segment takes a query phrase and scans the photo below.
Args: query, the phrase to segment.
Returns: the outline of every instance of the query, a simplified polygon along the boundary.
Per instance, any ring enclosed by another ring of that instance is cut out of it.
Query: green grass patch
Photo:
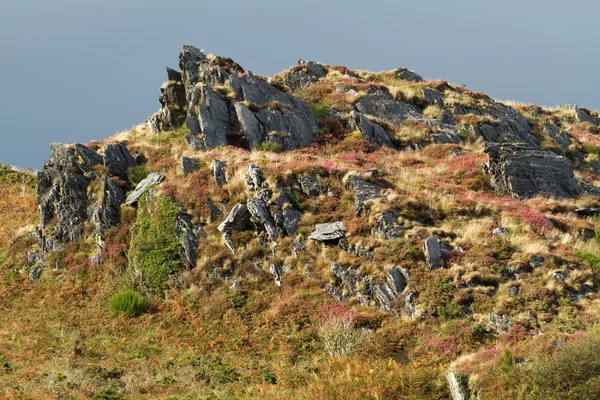
[[[110,311],[115,312],[121,312],[129,316],[135,316],[139,315],[143,312],[145,304],[145,300],[143,296],[134,291],[129,289],[118,292],[109,299],[109,307]]]
[[[575,255],[578,257],[583,261],[587,262],[596,270],[600,270],[600,256],[590,252],[580,251],[575,251]]]
[[[31,173],[15,170],[9,165],[5,165],[0,163],[0,184],[13,185],[19,184],[23,184],[31,188],[35,189],[37,183],[37,179],[35,175]]]
[[[328,117],[332,107],[329,105],[325,103],[321,102],[316,102],[318,103],[309,103],[308,105],[315,113],[320,119],[324,119]]]

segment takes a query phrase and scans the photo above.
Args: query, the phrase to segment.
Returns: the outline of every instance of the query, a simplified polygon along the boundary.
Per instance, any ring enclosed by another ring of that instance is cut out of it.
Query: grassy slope
[[[579,218],[570,211],[579,206],[595,204],[596,199],[556,200],[538,198],[518,201],[493,194],[479,168],[484,159],[480,143],[469,140],[458,157],[451,154],[455,145],[431,145],[420,151],[399,152],[372,147],[324,119],[328,144],[284,154],[261,151],[248,152],[228,147],[201,154],[193,154],[182,141],[184,130],[151,135],[144,126],[108,139],[124,141],[132,151],[142,151],[149,160],[147,168],[167,175],[159,194],[174,197],[197,221],[205,224],[196,270],[187,273],[180,289],[168,291],[165,300],[149,296],[149,312],[135,319],[109,313],[108,298],[125,285],[129,231],[135,220],[135,210],[123,206],[123,223],[107,234],[105,265],[92,267],[86,264],[93,242],[70,245],[55,258],[63,260],[63,271],[46,270],[40,281],[29,285],[25,256],[30,228],[17,232],[19,227],[36,224],[37,212],[33,191],[14,184],[0,189],[0,248],[4,249],[0,279],[0,342],[0,396],[10,398],[89,398],[105,389],[128,398],[399,398],[450,398],[443,373],[458,358],[455,367],[470,373],[483,398],[512,398],[526,393],[532,382],[517,378],[536,363],[511,364],[501,355],[506,347],[515,355],[530,361],[554,352],[561,342],[572,340],[575,332],[588,332],[598,321],[597,294],[575,304],[567,300],[565,292],[589,282],[596,286],[597,265],[587,255],[600,253],[599,241],[584,242],[576,238],[577,228],[595,228],[596,221]],[[289,174],[319,173],[336,196],[313,199],[299,197],[293,201],[304,213],[299,232],[307,237],[316,223],[343,219],[350,232],[350,241],[374,252],[373,262],[312,243],[296,258],[291,256],[291,242],[283,238],[274,257],[260,247],[254,234],[242,233],[233,236],[240,251],[233,257],[226,250],[204,203],[208,199],[231,206],[249,196],[242,178],[249,160],[261,167],[272,189]],[[391,317],[351,302],[342,306],[327,298],[321,287],[330,280],[329,263],[340,262],[379,277],[391,265],[402,265],[411,271],[410,288],[419,292],[419,308],[431,316],[422,321]],[[346,360],[330,359],[318,335],[318,327],[329,312],[354,314],[356,321],[377,329],[370,335],[370,343]],[[371,217],[354,219],[353,198],[342,186],[346,172],[378,168],[387,184],[386,197],[371,204]],[[435,232],[466,251],[450,258],[446,269],[428,272],[420,251],[421,239]],[[330,90],[343,78],[331,73],[325,82],[299,94],[315,107],[346,109],[353,99]],[[385,242],[368,235],[377,212],[390,209],[398,211],[407,230],[406,239]],[[515,297],[507,295],[510,282],[501,275],[502,265],[519,266],[535,254],[543,254],[548,262],[518,282],[522,291]],[[438,82],[408,84],[384,74],[363,76],[368,81],[387,84],[396,95],[419,104],[417,87],[442,85]],[[498,336],[486,328],[490,312],[510,314],[514,324],[510,332]],[[214,157],[228,163],[228,185],[216,187],[207,167]],[[586,144],[593,146],[594,134],[580,124],[571,130],[573,153]],[[177,161],[181,155],[195,156],[203,166],[200,171],[184,178]],[[272,262],[289,264],[293,271],[284,277],[282,287],[276,287],[267,269]],[[393,128],[399,141],[422,140],[426,133],[413,126]],[[230,283],[213,278],[214,271],[231,271],[244,282],[240,292],[229,289]],[[544,109],[541,117],[528,115],[529,106],[518,106],[530,119],[534,128],[566,111]],[[562,265],[574,271],[564,284],[557,283],[549,275]],[[500,224],[511,232],[506,240],[492,237],[491,230]],[[466,304],[471,314],[460,316],[454,304]],[[344,80],[344,85],[365,91],[365,86]],[[476,287],[460,286],[458,280],[478,282]],[[545,217],[551,217],[559,228],[549,229]],[[583,170],[577,173],[593,183],[593,176]],[[304,274],[305,265],[310,264],[313,279]],[[528,332],[545,332],[532,340]],[[474,101],[467,92],[460,101]],[[593,152],[588,151],[588,161],[595,159]],[[262,260],[258,266],[247,260]]]

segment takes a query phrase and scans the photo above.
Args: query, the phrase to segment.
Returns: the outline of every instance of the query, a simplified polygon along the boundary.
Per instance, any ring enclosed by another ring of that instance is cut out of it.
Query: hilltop
[[[195,47],[183,46],[177,69],[167,68],[167,80],[159,89],[160,110],[133,129],[93,143],[52,144],[52,155],[37,176],[7,168],[0,169],[0,321],[0,392],[5,398],[183,399],[226,398],[433,398],[593,398],[600,395],[597,360],[600,272],[600,139],[600,113],[574,105],[552,108],[503,102],[446,81],[429,81],[405,67],[381,73],[305,61],[270,78],[251,73],[230,58],[207,54]]]

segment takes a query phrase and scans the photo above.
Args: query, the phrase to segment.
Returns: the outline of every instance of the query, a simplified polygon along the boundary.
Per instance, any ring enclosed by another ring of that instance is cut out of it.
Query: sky
[[[193,1],[171,0],[0,0],[0,162],[22,167],[40,168],[50,153],[49,144],[53,142],[86,142],[104,138],[137,125],[159,109],[159,87],[166,78],[165,66],[177,67],[181,45],[189,44],[202,48],[207,52],[231,57],[246,69],[264,75],[272,75],[295,64],[299,58],[376,71],[404,67],[414,70],[426,78],[447,80],[487,94],[497,99],[547,105],[577,104],[592,109],[600,109],[600,54],[598,50],[600,2],[593,0],[558,1],[554,0],[414,0],[409,2],[398,0],[309,0]]]

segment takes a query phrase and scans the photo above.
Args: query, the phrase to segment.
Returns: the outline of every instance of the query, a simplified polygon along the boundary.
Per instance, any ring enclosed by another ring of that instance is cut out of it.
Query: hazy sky
[[[2,81],[0,92],[0,162],[26,167],[40,168],[52,142],[84,142],[105,137],[138,124],[158,109],[159,86],[166,79],[165,66],[177,67],[180,47],[189,43],[210,52],[231,57],[248,70],[269,76],[292,65],[300,58],[373,70],[386,70],[402,66],[415,70],[426,78],[438,78],[465,85],[495,97],[545,105],[576,104],[600,110],[600,55],[598,51],[600,1],[512,0],[414,0],[410,1],[304,0],[191,1],[171,0],[0,0],[0,74]]]

